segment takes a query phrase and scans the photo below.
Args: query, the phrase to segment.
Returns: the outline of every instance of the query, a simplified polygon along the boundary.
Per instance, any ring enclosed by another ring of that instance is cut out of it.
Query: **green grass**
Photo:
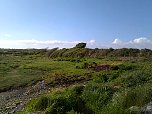
[[[0,60],[1,58],[0,65],[0,91],[4,91],[15,88],[20,87],[28,86],[31,85],[40,80],[46,80],[47,83],[52,83],[52,82],[57,74],[57,76],[61,75],[62,76],[71,78],[72,76],[72,80],[77,80],[80,78],[91,78],[86,75],[86,74],[94,72],[93,71],[86,69],[77,69],[75,65],[80,64],[84,62],[91,62],[95,61],[99,64],[103,63],[103,61],[99,59],[92,59],[90,58],[86,59],[82,59],[80,62],[75,60],[79,60],[79,59],[74,60],[72,59],[67,60],[68,58],[64,60],[61,61],[53,59],[49,59],[48,57],[40,55],[23,55],[25,56],[17,55],[6,54],[4,55],[0,55]],[[111,64],[110,61],[109,64]]]
[[[34,55],[21,57],[22,56],[7,55],[5,56],[1,56],[0,69],[0,89],[1,91],[11,89],[9,88],[14,88],[22,86],[27,86],[32,84],[39,80],[41,80],[43,76],[47,74],[49,71],[50,67],[38,57]]]
[[[112,69],[114,70],[95,72],[93,70],[92,77],[92,81],[89,82],[86,86],[82,88],[81,92],[78,97],[77,95],[73,96],[73,99],[79,99],[81,104],[79,104],[82,107],[77,107],[79,105],[77,104],[70,109],[66,109],[68,102],[70,102],[71,101],[69,97],[72,93],[69,89],[63,89],[61,93],[59,92],[59,97],[55,97],[55,99],[59,99],[62,105],[58,104],[59,107],[53,108],[53,104],[48,105],[48,106],[45,110],[41,110],[42,113],[46,114],[61,113],[65,114],[66,113],[76,114],[76,113],[91,114],[95,113],[96,114],[129,114],[130,112],[129,108],[133,106],[138,106],[139,108],[152,101],[151,97],[152,95],[152,88],[151,84],[152,80],[152,76],[151,63],[147,64],[147,62],[135,62],[125,61],[120,63],[120,62],[117,63],[116,61],[112,63],[112,61],[107,61],[103,60],[99,61],[101,59],[86,59],[85,63],[86,62],[92,62],[93,60],[99,64],[108,64],[112,65],[117,66],[117,69]],[[69,67],[69,69],[78,70],[73,67],[73,65],[81,64],[83,62],[77,63],[73,63],[73,61]],[[54,93],[50,93],[50,94],[46,96],[50,99],[53,99]],[[85,72],[89,71],[86,69],[81,69],[84,73]],[[28,110],[29,112],[33,112],[37,110]],[[30,109],[29,105],[24,109]],[[67,66],[66,71],[70,71]],[[81,110],[83,106],[85,110]],[[55,96],[58,96],[56,93]],[[22,113],[24,114],[25,110]],[[60,112],[55,112],[58,111]]]
[[[151,87],[152,79],[152,63],[146,60],[137,60],[132,58],[131,60],[127,59],[123,61],[118,58],[111,57],[107,58],[82,58],[80,57],[82,53],[80,52],[75,58],[67,57],[66,56],[57,58],[49,58],[46,56],[38,53],[36,54],[27,54],[23,55],[9,54],[0,54],[0,92],[21,87],[25,87],[30,86],[34,84],[40,80],[44,80],[46,84],[54,86],[62,86],[67,84],[72,85],[76,83],[87,82],[85,86],[71,86],[67,88],[63,88],[59,90],[43,95],[40,97],[31,100],[20,114],[27,114],[31,112],[35,112],[39,111],[43,114],[81,114],[125,114],[129,113],[129,108],[133,106],[138,106],[139,108],[152,101],[152,85]],[[103,65],[110,65],[110,69],[106,70],[96,71],[87,67],[93,64],[98,66]],[[80,49],[73,49],[69,51],[64,50],[67,55],[72,54]],[[53,53],[61,55],[64,54],[57,50]],[[85,49],[80,51],[86,51]]]

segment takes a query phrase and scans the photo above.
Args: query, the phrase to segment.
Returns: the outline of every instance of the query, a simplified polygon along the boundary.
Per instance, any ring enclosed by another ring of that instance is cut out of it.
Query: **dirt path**
[[[23,109],[26,103],[30,100],[35,97],[37,97],[42,94],[44,94],[51,90],[52,89],[62,87],[66,87],[72,85],[83,83],[85,82],[76,83],[78,82],[66,85],[65,84],[63,85],[59,85],[58,87],[58,85],[51,87],[53,86],[46,86],[44,83],[44,81],[39,81],[36,85],[26,88],[22,88],[15,90],[13,90],[5,92],[1,92],[0,95],[0,114],[16,114]]]
[[[12,90],[5,92],[1,92],[0,95],[0,114],[16,114],[21,110],[22,110],[24,106],[30,99],[38,96],[47,92],[50,88],[46,87],[45,86],[44,81],[39,81],[38,83],[33,86],[25,88],[21,88],[16,90]]]

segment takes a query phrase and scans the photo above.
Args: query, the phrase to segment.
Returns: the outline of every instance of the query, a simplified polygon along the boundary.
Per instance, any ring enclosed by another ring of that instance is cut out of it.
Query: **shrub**
[[[107,105],[112,98],[113,94],[113,90],[110,86],[106,86],[102,84],[92,82],[91,84],[90,82],[89,86],[88,84],[84,90],[83,95],[82,93],[82,98],[86,104],[87,108],[88,108],[94,112],[94,113],[98,113],[101,112],[102,108]]]
[[[104,83],[108,81],[108,77],[107,74],[102,73],[98,73],[100,74],[96,74],[94,77],[94,80],[92,81],[99,83]]]
[[[151,75],[149,73],[142,71],[137,70],[137,71],[130,72],[122,75],[122,82],[123,82],[125,86],[129,87],[134,86],[141,85],[145,83],[149,80]]]
[[[126,89],[122,91],[114,93],[114,94],[111,101],[102,111],[103,114],[130,114],[129,108],[133,106],[139,107],[139,108],[150,102],[151,102],[152,98],[151,99],[152,93],[152,86],[150,85],[145,85],[143,86],[137,86],[136,88],[132,88]]]
[[[63,114],[67,111],[69,107],[67,105],[67,101],[66,103],[67,99],[63,96],[64,97],[60,96],[58,97],[57,97],[51,102],[53,102],[51,106],[53,108],[51,108],[53,113],[55,114],[59,114],[57,113]]]
[[[64,92],[52,94],[50,97],[50,102],[51,106],[46,109],[44,113],[45,114],[65,114],[67,112],[72,110],[72,109],[77,112],[83,112],[85,109],[84,103],[85,104],[80,97],[81,94],[83,90],[83,86],[75,86],[77,87],[73,87],[64,91]]]
[[[38,99],[38,100],[35,104],[34,108],[36,111],[40,111],[44,110],[48,107],[49,103],[49,99],[50,98],[44,96],[40,97],[40,99]]]
[[[74,47],[79,48],[85,48],[86,47],[86,43],[79,43]]]

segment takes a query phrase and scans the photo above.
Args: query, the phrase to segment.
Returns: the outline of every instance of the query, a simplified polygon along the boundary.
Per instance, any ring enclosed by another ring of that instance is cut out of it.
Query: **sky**
[[[117,48],[121,48],[125,47],[130,48],[147,48],[152,49],[152,6],[152,0],[0,0],[0,48],[52,48],[56,47],[63,48],[69,48],[75,45],[80,42],[86,42],[88,48],[111,48],[109,47]]]

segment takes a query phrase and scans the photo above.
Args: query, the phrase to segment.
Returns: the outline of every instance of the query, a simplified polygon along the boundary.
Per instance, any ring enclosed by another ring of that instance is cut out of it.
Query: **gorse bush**
[[[79,43],[74,47],[79,48],[85,48],[86,47],[86,43]]]

